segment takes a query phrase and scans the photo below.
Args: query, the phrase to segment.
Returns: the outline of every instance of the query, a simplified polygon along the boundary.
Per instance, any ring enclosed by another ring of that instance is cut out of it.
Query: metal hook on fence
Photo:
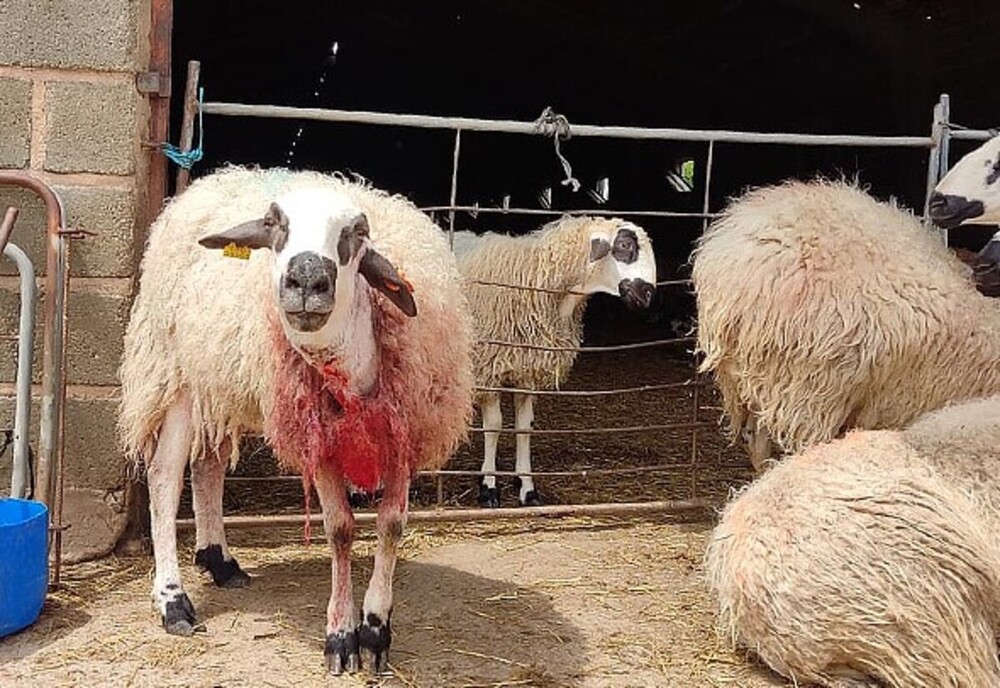
[[[544,136],[549,136],[553,138],[555,153],[563,167],[566,178],[560,182],[563,186],[572,186],[573,192],[577,192],[582,184],[573,176],[570,163],[560,151],[560,140],[568,140],[571,136],[569,120],[563,115],[556,113],[551,106],[545,108],[541,114],[534,122],[536,132]]]

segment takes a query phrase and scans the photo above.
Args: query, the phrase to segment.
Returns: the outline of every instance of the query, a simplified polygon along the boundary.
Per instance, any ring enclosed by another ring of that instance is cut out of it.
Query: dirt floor
[[[709,524],[568,519],[504,525],[410,527],[397,570],[391,664],[396,674],[373,685],[409,688],[495,688],[760,687],[785,685],[730,652],[713,627],[713,609],[702,584],[700,563]],[[182,573],[205,630],[188,639],[166,636],[148,602],[153,560],[148,555],[75,565],[65,572],[63,588],[52,595],[35,627],[0,641],[0,685],[237,687],[242,686],[363,686],[363,678],[326,676],[322,660],[325,605],[329,590],[329,556],[323,543],[305,547],[299,530],[233,533],[234,553],[255,580],[247,590],[218,590],[190,565]],[[355,595],[359,605],[372,564],[373,534],[366,528],[355,548]],[[182,550],[183,559],[191,562],[190,542]]]
[[[701,559],[712,515],[702,512],[697,523],[672,522],[667,515],[654,520],[598,520],[577,518],[454,525],[412,524],[397,571],[392,664],[396,674],[378,685],[435,688],[573,687],[590,688],[735,686],[749,688],[784,685],[730,652],[714,628],[714,612],[701,580]],[[149,601],[153,559],[147,554],[72,566],[64,574],[65,587],[51,595],[40,621],[30,630],[0,641],[0,686],[362,686],[363,679],[326,677],[322,660],[325,607],[330,585],[329,552],[322,542],[306,548],[301,529],[230,532],[234,554],[255,580],[249,590],[217,590],[191,566],[184,567],[185,582],[206,630],[190,640],[165,636]],[[697,430],[534,436],[534,470],[660,469],[654,473],[537,478],[536,483],[546,504],[564,504],[706,498],[720,507],[731,490],[750,478],[744,456],[719,433],[719,402],[709,387],[687,386],[638,394],[595,397],[541,397],[536,405],[536,428],[618,427],[704,420],[708,426]],[[695,376],[683,343],[664,347],[581,355],[565,389],[587,390],[686,382]],[[267,448],[251,443],[234,479],[226,480],[225,511],[229,514],[302,512],[301,482],[290,476],[279,477]],[[476,507],[478,477],[462,476],[442,480],[441,506]],[[359,604],[372,566],[373,536],[367,527],[355,547],[355,594]],[[439,503],[435,478],[424,477],[414,483],[413,508],[427,508]],[[481,435],[476,435],[447,468],[477,470],[481,460]],[[513,470],[513,435],[502,436],[499,470]],[[504,507],[517,501],[512,477],[500,479]],[[191,542],[183,539],[182,561],[192,562]],[[186,490],[181,516],[191,515]]]

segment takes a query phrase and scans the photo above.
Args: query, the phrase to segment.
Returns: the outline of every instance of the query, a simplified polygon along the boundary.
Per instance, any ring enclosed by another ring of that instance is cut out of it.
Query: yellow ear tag
[[[246,246],[240,246],[233,242],[231,242],[223,248],[223,256],[246,260],[250,259],[251,249]]]

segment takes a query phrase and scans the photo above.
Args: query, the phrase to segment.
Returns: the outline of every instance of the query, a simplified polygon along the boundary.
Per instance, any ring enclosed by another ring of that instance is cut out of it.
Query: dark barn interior
[[[1000,19],[997,3],[947,0],[720,0],[692,3],[443,0],[433,3],[288,0],[277,9],[272,2],[226,0],[209,4],[175,1],[174,94],[183,94],[186,61],[200,59],[206,100],[534,121],[547,105],[577,123],[792,132],[903,135],[926,135],[939,92],[952,95],[952,120],[974,127],[994,126],[1000,117],[1000,92],[987,86]],[[701,210],[706,144],[573,138],[561,146],[583,188],[577,194],[559,183],[564,178],[550,139],[536,136],[464,132],[458,190],[460,205],[499,206],[506,195],[512,207],[539,208],[542,188],[552,188],[552,209],[601,208],[588,193],[601,177],[610,180],[606,209]],[[453,135],[448,131],[209,116],[205,124],[205,156],[194,175],[228,162],[358,172],[382,187],[406,194],[422,206],[448,203]],[[712,210],[747,186],[819,174],[856,176],[879,197],[895,196],[911,208],[923,206],[927,154],[923,150],[718,144],[711,183]],[[697,219],[642,219],[657,247],[662,280],[676,277],[702,224]],[[601,338],[594,319],[628,320],[623,325],[664,327],[677,315],[690,315],[691,301],[678,291],[658,300],[659,314],[625,315],[608,299],[594,298],[588,317],[588,339]],[[523,231],[537,225],[539,217],[458,213],[458,228]],[[677,191],[666,176],[688,158],[696,161],[692,190]],[[952,244],[977,249],[986,239],[987,229],[953,232]],[[174,98],[172,132],[179,130],[182,102]],[[957,143],[952,158],[969,148]]]
[[[173,93],[183,94],[186,61],[198,59],[205,100],[532,121],[549,105],[572,123],[836,134],[928,135],[939,93],[950,93],[952,121],[980,129],[1000,123],[1000,96],[989,80],[996,35],[1000,35],[1000,7],[994,3],[939,0],[708,0],[692,3],[443,0],[433,3],[288,0],[280,6],[255,0],[203,3],[175,0]],[[560,146],[583,186],[577,194],[559,183],[565,178],[549,137],[465,131],[462,138],[457,204],[497,208],[508,195],[510,207],[542,209],[541,191],[551,189],[551,209],[702,211],[707,144],[573,137]],[[452,131],[206,115],[203,160],[193,169],[195,177],[227,162],[357,172],[384,188],[406,194],[420,206],[448,204],[454,137]],[[684,470],[654,478],[641,473],[600,482],[549,478],[540,486],[545,500],[560,503],[713,495],[722,499],[731,485],[745,478],[742,457],[712,425],[712,432],[670,433],[539,439],[533,443],[534,470],[611,468],[671,463]],[[894,196],[910,208],[923,209],[928,153],[924,150],[721,143],[714,148],[710,211],[748,186],[819,175],[856,177],[880,198]],[[605,403],[540,397],[538,428],[631,425],[635,418],[670,421],[718,418],[718,401],[683,389]],[[650,312],[630,313],[614,298],[598,295],[589,301],[584,344],[598,345],[671,338],[681,333],[694,313],[693,299],[684,286],[661,287]],[[690,345],[683,340],[650,349],[580,356],[566,388],[584,390],[687,380],[692,376]],[[700,218],[639,218],[656,246],[660,280],[683,278],[692,243],[703,227]],[[539,216],[458,212],[456,228],[521,232],[539,225]],[[227,483],[227,510],[257,509],[252,484]],[[474,503],[473,478],[445,479],[447,503]],[[994,228],[953,230],[951,244],[978,250]],[[301,510],[300,487],[288,483],[283,500],[269,490],[266,509]],[[453,468],[477,471],[482,454],[480,437],[457,455]],[[241,463],[240,474],[271,475],[268,459],[253,445],[246,448],[264,461]],[[501,471],[510,469],[513,437],[501,437]],[[171,130],[177,139],[183,103],[174,97]],[[609,179],[606,200],[591,195],[601,178]],[[975,145],[953,142],[952,162]],[[424,481],[421,503],[434,502],[433,485]]]

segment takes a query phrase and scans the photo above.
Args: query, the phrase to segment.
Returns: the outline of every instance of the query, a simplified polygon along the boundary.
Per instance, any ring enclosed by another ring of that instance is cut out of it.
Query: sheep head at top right
[[[1000,136],[991,139],[962,158],[941,180],[928,200],[928,211],[932,220],[941,227],[949,229],[965,224],[1000,224]]]

